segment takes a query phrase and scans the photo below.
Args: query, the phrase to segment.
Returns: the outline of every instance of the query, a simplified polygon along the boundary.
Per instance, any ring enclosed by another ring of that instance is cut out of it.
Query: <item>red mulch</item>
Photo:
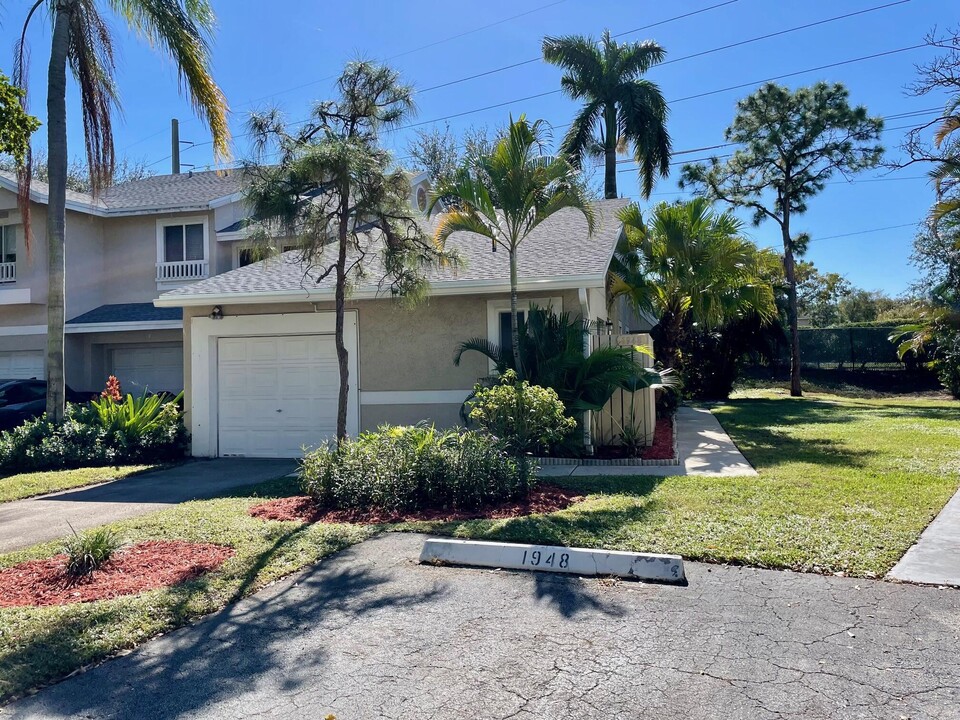
[[[671,459],[674,457],[673,436],[673,424],[670,418],[659,418],[656,422],[653,445],[645,448],[641,455],[642,459],[659,460]]]
[[[325,510],[317,507],[309,496],[296,496],[277,499],[253,506],[248,511],[251,516],[267,520],[338,523],[377,524],[411,521],[452,521],[474,519],[502,519],[538,513],[547,513],[566,508],[584,498],[571,491],[550,485],[540,485],[531,491],[527,498],[471,511],[461,511],[445,509],[429,509],[407,512],[390,512],[376,509],[354,510]]]
[[[0,571],[0,607],[60,605],[108,599],[172,585],[192,579],[217,568],[235,553],[231,548],[213,544],[178,541],[145,541],[126,548],[90,575],[76,580],[64,574],[65,555],[58,555],[47,559],[27,561]]]

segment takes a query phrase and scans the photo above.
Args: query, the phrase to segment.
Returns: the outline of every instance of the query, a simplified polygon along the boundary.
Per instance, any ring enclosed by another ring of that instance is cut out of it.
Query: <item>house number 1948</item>
[[[538,550],[529,551],[525,550],[523,554],[523,559],[521,564],[530,567],[538,567],[545,566],[550,567],[567,568],[569,563],[569,554],[552,552],[548,554],[542,552]]]

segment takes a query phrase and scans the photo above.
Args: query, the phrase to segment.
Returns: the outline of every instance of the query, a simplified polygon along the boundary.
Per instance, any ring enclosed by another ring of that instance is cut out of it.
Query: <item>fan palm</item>
[[[453,197],[459,199],[459,207],[452,207],[441,216],[435,232],[435,241],[441,248],[450,235],[459,231],[473,232],[488,238],[495,252],[498,246],[509,253],[511,329],[511,344],[515,370],[521,378],[526,377],[520,354],[517,301],[517,254],[520,244],[537,226],[562,209],[573,208],[585,215],[590,235],[594,227],[594,210],[574,168],[565,159],[544,154],[545,129],[541,119],[531,123],[522,114],[516,122],[511,119],[508,131],[495,144],[490,152],[461,167],[451,178],[438,183],[427,211],[431,215],[442,197]],[[494,197],[499,203],[499,208],[494,205]]]
[[[226,99],[211,75],[207,36],[212,30],[216,19],[208,0],[36,0],[27,14],[16,58],[15,81],[22,87],[26,79],[24,38],[30,22],[41,7],[46,6],[53,25],[47,80],[47,138],[49,189],[46,223],[49,285],[47,304],[48,318],[46,365],[48,417],[57,422],[62,420],[65,403],[63,367],[64,329],[64,251],[66,186],[68,157],[66,115],[67,67],[79,86],[87,161],[94,193],[111,183],[115,165],[115,156],[111,121],[114,108],[119,104],[115,83],[114,38],[102,12],[108,8],[121,17],[134,32],[169,56],[177,65],[181,82],[197,112],[203,116],[212,133],[213,145],[219,157],[226,156],[229,136]],[[30,236],[30,197],[31,165],[27,160],[18,171],[20,208],[28,243]]]
[[[585,358],[583,350],[584,337],[589,333],[589,324],[569,313],[554,313],[549,309],[532,307],[525,321],[520,321],[520,363],[516,361],[512,351],[484,338],[472,338],[462,343],[455,356],[455,363],[459,365],[462,355],[471,351],[479,352],[492,361],[497,375],[501,376],[507,371],[523,367],[528,381],[532,384],[555,389],[568,414],[601,409],[618,388],[633,392],[647,388],[657,389],[672,386],[675,380],[670,370],[659,371],[643,367],[636,355],[646,352],[642,348],[619,347],[598,348]]]
[[[638,166],[643,196],[649,198],[657,174],[665,178],[669,173],[671,140],[666,127],[668,108],[659,87],[654,83],[641,77],[653,66],[663,61],[665,50],[653,41],[620,44],[612,39],[608,31],[604,31],[600,41],[584,36],[545,37],[542,46],[544,60],[566,70],[561,80],[561,87],[572,99],[585,101],[562,142],[562,150],[576,167],[581,167],[586,156],[603,154],[605,168],[604,195],[606,199],[617,198],[617,154],[633,146],[633,156]]]
[[[624,224],[625,236],[614,257],[609,274],[609,290],[613,298],[626,297],[634,307],[658,315],[662,339],[658,350],[662,361],[678,368],[681,336],[686,323],[693,322],[702,330],[719,329],[729,322],[756,314],[765,323],[778,316],[774,292],[766,278],[775,276],[780,261],[773,252],[760,250],[741,236],[742,224],[731,212],[716,213],[705,198],[672,204],[660,203],[654,208],[650,220],[645,222],[638,206],[633,204],[621,211],[620,218]]]

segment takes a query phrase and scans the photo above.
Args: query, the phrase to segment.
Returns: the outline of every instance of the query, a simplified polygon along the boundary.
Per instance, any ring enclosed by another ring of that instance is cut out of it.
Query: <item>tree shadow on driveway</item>
[[[432,601],[445,593],[441,578],[429,591],[409,592],[400,581],[403,575],[375,568],[371,563],[352,562],[351,549],[337,555],[338,563],[328,559],[290,581],[280,583],[189,626],[142,646],[139,650],[49,688],[14,708],[15,713],[30,717],[121,717],[156,718],[200,714],[214,704],[229,708],[232,698],[237,702],[259,686],[290,696],[318,678],[334,650],[321,641],[303,642],[306,635],[356,624],[359,628],[364,617],[386,610],[393,611]],[[51,622],[49,633],[64,629]],[[184,602],[188,602],[189,590],[184,589]]]

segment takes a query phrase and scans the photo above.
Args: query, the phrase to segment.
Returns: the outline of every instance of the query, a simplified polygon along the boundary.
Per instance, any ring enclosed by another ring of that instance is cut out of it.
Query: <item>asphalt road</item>
[[[145,473],[94,486],[70,490],[35,498],[0,504],[0,553],[69,535],[71,524],[77,531],[150,512],[193,499],[211,497],[240,486],[255,484],[278,477],[295,469],[294,460],[223,458],[223,459],[190,461],[172,468]]]
[[[689,586],[677,587],[525,573],[416,565],[423,536],[387,534],[362,544],[199,623],[149,643],[132,652],[5,708],[15,718],[321,718],[330,712],[340,719],[621,718],[763,720],[770,718],[890,719],[960,718],[960,591],[882,582],[688,563]]]

